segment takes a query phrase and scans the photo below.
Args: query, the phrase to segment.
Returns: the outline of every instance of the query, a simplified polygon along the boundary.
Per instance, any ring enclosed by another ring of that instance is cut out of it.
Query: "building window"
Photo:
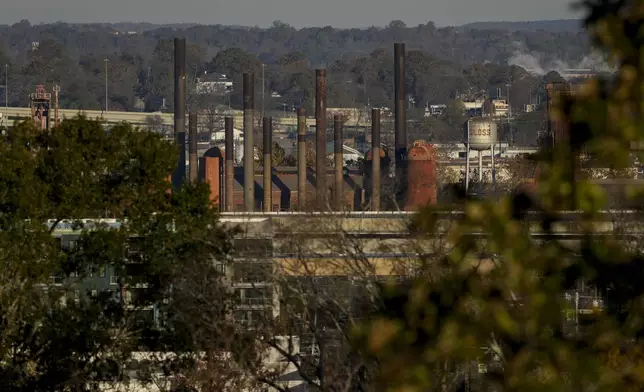
[[[104,278],[105,276],[106,278],[106,268],[105,266],[101,266],[99,270],[99,276]]]
[[[110,284],[115,285],[119,283],[119,278],[118,273],[114,270],[111,275],[110,278]]]
[[[98,295],[98,290],[91,290],[91,296],[93,297],[97,297]]]

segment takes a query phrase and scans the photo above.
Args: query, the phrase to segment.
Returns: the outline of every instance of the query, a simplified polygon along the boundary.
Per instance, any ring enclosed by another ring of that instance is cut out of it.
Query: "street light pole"
[[[5,67],[5,87],[5,116],[7,116],[7,122],[8,120],[8,74],[8,64],[5,64],[4,69]]]
[[[263,119],[264,117],[264,107],[265,87],[265,65],[263,62],[261,66],[262,68],[262,91],[261,110],[261,115]]]
[[[106,59],[104,60],[105,64],[105,112],[109,111],[108,110],[108,59]]]
[[[513,141],[514,139],[512,131],[511,117],[512,113],[511,111],[510,96],[510,90],[511,84],[507,83],[509,84],[506,84],[507,94],[506,96],[507,100],[507,112],[508,128],[510,140],[509,139],[509,144],[514,144]]]

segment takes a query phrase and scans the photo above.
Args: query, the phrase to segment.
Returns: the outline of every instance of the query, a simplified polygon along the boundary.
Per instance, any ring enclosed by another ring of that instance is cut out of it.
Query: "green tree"
[[[619,67],[618,75],[610,81],[593,80],[576,96],[564,96],[557,100],[558,116],[570,122],[570,140],[561,142],[542,154],[537,198],[524,194],[492,201],[470,201],[465,206],[463,218],[449,234],[449,255],[435,261],[434,269],[440,271],[440,279],[419,278],[407,287],[383,285],[382,315],[358,333],[359,343],[380,361],[380,382],[383,390],[414,391],[465,389],[507,391],[589,391],[640,390],[644,385],[640,355],[644,342],[642,268],[641,254],[624,249],[626,239],[616,231],[598,237],[592,222],[600,218],[606,197],[603,191],[580,177],[579,157],[582,150],[608,165],[625,166],[630,145],[642,139],[642,86],[644,82],[644,69],[637,31],[642,22],[639,1],[595,1],[585,3],[589,11],[586,22],[595,43],[608,52]],[[580,283],[594,287],[604,296],[605,306],[595,310],[589,323],[570,330],[564,316],[571,308],[563,293],[578,290]],[[576,227],[582,232],[579,248],[553,236],[556,225],[570,225],[570,210],[576,211]],[[426,209],[417,218],[414,227],[428,238],[434,238],[439,215]],[[536,226],[549,236],[536,242],[531,235]],[[478,363],[487,365],[487,371],[476,376]],[[534,211],[528,220],[528,210]]]
[[[168,177],[176,163],[176,149],[157,135],[122,124],[106,132],[98,122],[78,118],[64,121],[50,133],[41,133],[29,123],[16,124],[0,142],[0,267],[3,271],[3,282],[0,286],[0,376],[5,391],[55,391],[92,389],[100,383],[129,383],[132,370],[147,371],[148,376],[164,368],[166,376],[193,374],[205,362],[210,369],[229,360],[213,354],[223,351],[238,353],[245,345],[233,346],[244,339],[231,328],[230,317],[218,317],[209,323],[209,331],[218,330],[220,334],[203,337],[193,304],[209,303],[209,311],[221,315],[229,314],[230,296],[219,265],[225,265],[231,245],[231,232],[221,226],[205,185],[189,185],[171,192]],[[131,354],[135,352],[173,351],[176,357],[152,357],[134,367]],[[70,224],[76,235],[74,246],[59,237],[61,223]],[[118,226],[89,225],[85,218],[117,217]],[[230,383],[242,376],[235,372],[219,372],[217,381]],[[190,381],[199,385],[213,385],[207,379],[195,378]],[[149,307],[159,310],[158,322],[153,322]],[[104,272],[108,272],[109,284],[103,284]],[[140,374],[142,380],[152,382],[151,378]],[[202,280],[193,280],[195,272]]]

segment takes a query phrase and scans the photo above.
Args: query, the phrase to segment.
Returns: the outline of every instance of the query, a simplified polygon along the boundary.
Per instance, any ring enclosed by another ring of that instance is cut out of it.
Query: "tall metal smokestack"
[[[198,171],[197,142],[197,113],[189,113],[189,118],[189,179],[191,183],[196,183],[198,175]]]
[[[334,115],[334,164],[335,168],[334,172],[335,174],[334,197],[335,195],[334,201],[335,209],[338,211],[342,210],[342,199],[344,194],[343,183],[344,185],[343,164],[343,129],[342,116],[338,115]]]
[[[316,69],[316,106],[315,110],[316,122],[316,183],[317,205],[320,210],[324,209],[326,205],[327,192],[326,185],[326,83],[326,69]]]
[[[185,162],[185,105],[186,51],[186,42],[185,38],[175,38],[174,43],[174,127],[175,139],[179,148],[179,160],[177,168],[173,175],[173,185],[178,188],[183,182],[186,173]]]
[[[306,134],[307,128],[306,117],[304,108],[299,108],[297,114],[298,142],[298,158],[297,162],[298,166],[298,199],[297,203],[300,211],[304,210],[306,202],[306,191],[307,193],[306,184],[307,180],[306,175],[307,175],[306,160]]]
[[[231,212],[233,211],[234,199],[234,123],[234,118],[226,116],[225,119],[225,201],[226,211]]]
[[[371,177],[372,186],[371,195],[371,209],[374,211],[380,211],[380,196],[381,182],[380,159],[381,144],[380,139],[380,109],[372,109],[372,144],[371,155],[372,164]]]
[[[395,100],[395,145],[396,187],[396,196],[397,200],[404,200],[407,177],[406,163],[407,155],[406,109],[405,74],[405,43],[394,43],[394,66]]]
[[[272,117],[263,117],[263,159],[264,173],[263,177],[264,189],[264,198],[263,202],[264,206],[264,212],[271,212],[272,202],[271,198],[272,194],[272,166],[271,162],[272,152]]]
[[[243,73],[243,117],[244,139],[244,196],[245,208],[248,213],[254,210],[254,156],[253,129],[254,103],[254,73]]]

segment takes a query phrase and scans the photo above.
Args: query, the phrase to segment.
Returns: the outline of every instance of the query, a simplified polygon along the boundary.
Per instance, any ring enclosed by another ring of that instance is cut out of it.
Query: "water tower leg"
[[[492,185],[496,185],[496,166],[494,166],[494,144],[493,142],[490,146],[490,148],[492,151]]]
[[[465,180],[465,190],[467,194],[469,187],[469,181],[470,161],[470,153],[469,144],[470,143],[466,144],[466,161]]]
[[[479,169],[479,184],[482,184],[482,167],[483,169],[482,160],[482,151],[480,150],[478,151]]]

